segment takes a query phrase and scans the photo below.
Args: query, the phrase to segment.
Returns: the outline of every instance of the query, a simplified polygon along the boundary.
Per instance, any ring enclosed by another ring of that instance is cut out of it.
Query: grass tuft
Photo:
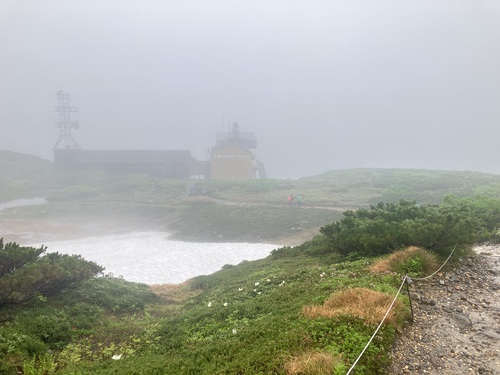
[[[200,294],[202,292],[198,289],[191,288],[191,281],[189,280],[185,282],[180,284],[159,284],[151,285],[150,289],[167,304],[180,304],[184,302],[190,298],[194,297]]]
[[[419,247],[412,246],[403,250],[395,252],[387,257],[379,259],[371,265],[370,270],[375,273],[386,273],[393,272],[401,274],[407,273],[413,276],[418,276],[430,274],[436,270],[439,266],[439,262],[437,256]]]
[[[285,370],[287,375],[311,375],[334,374],[336,368],[343,365],[340,356],[334,356],[325,352],[305,352],[290,358],[285,364]]]
[[[384,293],[364,288],[352,288],[331,295],[322,305],[317,305],[303,306],[302,312],[306,317],[313,318],[323,317],[330,318],[334,318],[342,316],[351,316],[360,318],[369,324],[379,324],[383,318],[391,304],[394,297]],[[397,299],[386,319],[386,323],[398,328],[405,310],[404,304]]]

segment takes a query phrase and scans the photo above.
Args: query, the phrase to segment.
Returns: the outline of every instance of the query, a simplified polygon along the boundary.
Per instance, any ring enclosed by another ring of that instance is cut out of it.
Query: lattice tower
[[[72,136],[71,131],[72,128],[77,129],[79,128],[79,121],[71,121],[71,112],[78,112],[77,107],[71,107],[70,102],[71,97],[70,94],[66,94],[61,91],[56,93],[56,98],[58,102],[58,105],[54,107],[55,112],[59,112],[59,121],[56,122],[56,127],[60,128],[60,134],[59,138],[53,148],[56,149],[63,142],[66,149],[79,149],[79,146]]]

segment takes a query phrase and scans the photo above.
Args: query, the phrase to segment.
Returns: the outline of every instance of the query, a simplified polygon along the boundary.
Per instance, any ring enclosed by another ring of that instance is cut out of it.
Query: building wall
[[[211,155],[211,179],[245,180],[256,178],[255,159],[251,151],[230,144],[225,146],[213,148]]]
[[[54,161],[56,166],[76,170],[96,170],[131,173],[145,173],[155,176],[171,178],[179,178],[186,179],[191,177],[193,165],[200,163],[192,158],[189,151],[185,150],[93,150],[68,149],[54,149]],[[197,166],[196,173],[200,173],[198,164]]]

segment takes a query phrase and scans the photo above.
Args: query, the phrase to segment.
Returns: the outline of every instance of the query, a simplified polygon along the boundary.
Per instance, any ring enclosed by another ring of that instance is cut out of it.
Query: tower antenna
[[[53,148],[54,150],[58,147],[61,142],[64,142],[65,149],[78,149],[80,148],[76,141],[72,138],[71,130],[72,128],[79,129],[79,121],[71,121],[71,112],[78,112],[77,107],[70,107],[70,101],[71,97],[70,94],[65,94],[61,90],[56,93],[56,98],[58,102],[58,105],[54,107],[54,111],[59,113],[59,121],[56,122],[56,127],[60,128],[60,134],[59,138]]]

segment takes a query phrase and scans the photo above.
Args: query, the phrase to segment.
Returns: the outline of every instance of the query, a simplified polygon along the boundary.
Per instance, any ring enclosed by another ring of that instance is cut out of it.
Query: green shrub
[[[301,254],[302,252],[300,247],[298,246],[293,247],[289,246],[284,246],[279,248],[278,248],[271,251],[271,254],[273,258],[281,258],[297,256]]]
[[[17,328],[19,326],[11,326],[5,327],[4,325],[0,330],[0,353],[4,356],[19,356],[21,357],[25,355],[32,356],[41,354],[46,351],[46,345],[38,338],[30,336],[28,334],[20,332]]]
[[[46,251],[46,247],[35,248],[31,247],[24,247],[12,242],[4,245],[3,238],[0,238],[0,278],[8,274],[10,274],[27,264],[35,261]]]
[[[154,180],[146,175],[138,174],[123,174],[117,176],[110,186],[110,191],[116,193],[125,193],[150,192],[154,187]]]
[[[92,331],[92,329],[101,325],[101,320],[104,314],[103,309],[97,306],[88,303],[84,303],[80,302],[73,306],[68,306],[67,311],[69,321],[73,330],[77,330],[81,332],[88,332]]]
[[[40,356],[47,352],[47,346],[38,338],[29,335],[19,331],[17,325],[9,324],[5,324],[0,327],[0,374],[4,375],[17,374],[19,369],[22,365],[23,361],[29,360],[35,356]]]
[[[80,288],[67,297],[73,302],[84,302],[98,308],[119,313],[128,313],[143,310],[146,303],[150,303],[156,301],[157,297],[146,284],[130,282],[120,278],[108,277],[100,277],[90,279]]]
[[[361,319],[350,316],[343,316],[333,319],[318,318],[311,321],[309,325],[310,337],[315,344],[325,348],[330,348],[335,351],[339,351],[347,365],[353,364],[362,351],[372,335],[376,325],[368,325]],[[385,369],[390,363],[390,357],[389,352],[395,333],[395,329],[391,326],[386,326],[380,330],[376,340],[374,340],[358,363],[355,374],[385,374]]]
[[[476,242],[484,224],[477,216],[473,215],[469,206],[462,203],[420,206],[415,203],[401,200],[399,204],[381,203],[368,209],[360,209],[356,211],[345,211],[343,219],[323,227],[319,231],[329,239],[331,248],[345,255],[354,252],[370,256],[385,254],[412,245],[435,251],[457,244],[472,244]]]
[[[89,198],[99,196],[102,190],[98,187],[85,185],[73,185],[62,189],[58,192],[57,196],[52,195],[51,198],[53,200],[69,200]]]
[[[30,360],[24,362],[23,367],[23,375],[48,375],[54,373],[56,370],[56,364],[53,357],[49,353],[39,357],[35,356]]]
[[[64,311],[62,310],[51,307],[46,307],[46,308],[34,310],[29,310],[25,312],[18,318],[16,323],[21,331],[30,336],[40,340],[53,349],[61,349],[72,339],[72,329],[68,317]]]
[[[90,278],[101,272],[103,268],[95,263],[84,260],[80,255],[64,255],[57,253],[49,253],[42,257],[47,248],[36,249],[29,247],[21,247],[13,243],[5,245],[0,241],[0,256],[2,261],[2,274],[0,274],[0,304],[16,304],[38,299],[43,299],[47,296],[55,295],[69,291]]]

